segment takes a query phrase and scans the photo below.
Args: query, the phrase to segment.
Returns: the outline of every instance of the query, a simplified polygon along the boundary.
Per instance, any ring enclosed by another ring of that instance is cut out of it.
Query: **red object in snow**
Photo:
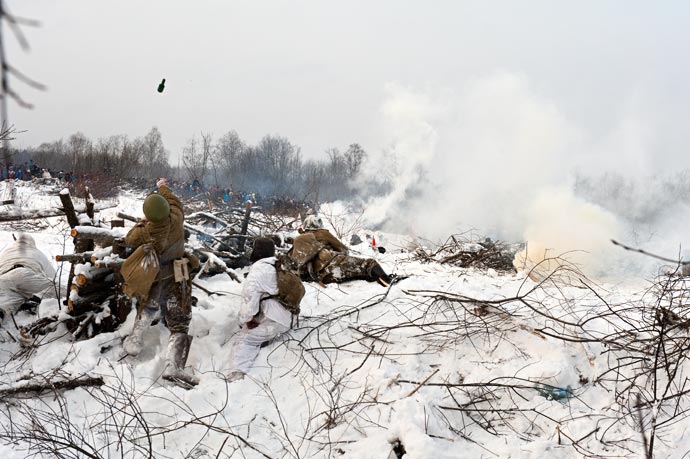
[[[375,238],[376,237],[372,236],[372,247],[376,247],[376,243]]]

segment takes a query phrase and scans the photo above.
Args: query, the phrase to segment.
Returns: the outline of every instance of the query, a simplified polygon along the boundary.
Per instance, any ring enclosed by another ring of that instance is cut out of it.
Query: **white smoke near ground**
[[[622,174],[639,177],[649,169],[648,151],[654,137],[634,110],[627,111],[611,132],[597,138],[566,118],[553,103],[532,91],[526,79],[518,75],[502,74],[473,80],[460,92],[419,91],[396,84],[387,86],[387,99],[381,110],[380,150],[370,154],[367,170],[375,171],[375,180],[387,182],[390,192],[367,203],[364,218],[369,224],[393,232],[400,232],[434,241],[442,241],[450,235],[472,228],[480,234],[504,240],[528,242],[530,258],[540,252],[554,255],[574,251],[571,256],[587,273],[598,274],[638,264],[625,262],[630,255],[610,243],[611,238],[628,241],[636,230],[629,219],[613,206],[606,207],[575,194],[576,177],[594,175],[613,168]],[[665,232],[677,236],[676,230]]]
[[[535,268],[542,260],[554,257],[559,257],[584,268],[587,274],[599,276],[611,270],[622,254],[620,250],[611,243],[611,239],[619,237],[623,232],[619,219],[613,214],[596,205],[584,201],[574,196],[570,190],[561,187],[552,189],[544,189],[529,205],[524,233],[524,239],[527,243],[525,250],[517,254],[514,263],[516,268],[528,271]],[[537,275],[546,274],[554,268],[554,263],[548,263],[537,268]]]

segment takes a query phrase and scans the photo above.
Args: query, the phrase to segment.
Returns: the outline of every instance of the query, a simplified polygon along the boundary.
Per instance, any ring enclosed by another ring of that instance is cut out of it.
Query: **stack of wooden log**
[[[121,279],[116,268],[122,263],[126,254],[123,242],[124,230],[122,221],[111,222],[112,228],[103,227],[94,217],[93,199],[87,199],[86,212],[82,214],[76,213],[68,190],[63,190],[60,195],[64,213],[70,226],[75,249],[74,253],[55,256],[57,262],[71,264],[68,279],[66,296],[63,302],[63,311],[68,314],[43,318],[22,328],[21,335],[26,341],[55,329],[59,323],[64,323],[75,339],[91,337],[99,333],[113,331],[124,321],[131,310],[131,303],[121,291]]]

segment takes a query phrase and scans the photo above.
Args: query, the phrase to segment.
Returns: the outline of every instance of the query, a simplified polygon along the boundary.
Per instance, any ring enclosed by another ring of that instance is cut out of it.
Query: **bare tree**
[[[160,171],[162,166],[167,166],[168,162],[168,155],[164,147],[162,136],[157,127],[153,127],[146,136],[142,139],[141,144],[140,156],[143,176],[148,177],[154,176],[154,171]],[[164,175],[160,173],[157,175]]]
[[[183,162],[191,180],[195,180],[202,182],[207,172],[210,157],[212,150],[212,139],[210,134],[201,134],[202,141],[199,143],[193,135],[183,150]]]
[[[344,154],[344,158],[347,166],[348,178],[353,178],[361,172],[361,167],[363,162],[367,155],[363,148],[357,143],[352,143],[348,148]]]
[[[66,147],[67,153],[70,159],[70,169],[76,173],[81,174],[89,170],[90,163],[88,165],[87,157],[90,153],[92,149],[92,143],[82,132],[77,132],[68,138]]]
[[[36,21],[17,17],[9,13],[4,2],[0,0],[0,83],[1,87],[0,102],[1,131],[12,129],[8,117],[7,102],[7,98],[11,97],[19,106],[31,109],[32,105],[24,101],[10,86],[8,76],[10,73],[17,78],[30,86],[40,90],[45,90],[45,86],[33,80],[9,64],[6,57],[5,52],[2,30],[3,20],[6,21],[24,51],[29,50],[29,45],[20,28],[19,25],[36,26],[40,24]],[[5,164],[11,162],[11,156],[9,148],[10,136],[3,136],[0,140],[2,140],[3,160]]]
[[[267,135],[262,138],[257,148],[258,159],[261,166],[257,172],[261,174],[262,170],[268,183],[267,191],[271,194],[278,194],[289,193],[294,190],[294,183],[301,165],[300,149],[294,145],[285,137]]]
[[[246,144],[240,138],[236,131],[232,130],[219,139],[214,150],[214,162],[221,170],[221,174],[232,183],[237,181],[242,182],[242,175],[244,172],[239,166],[242,160],[242,155],[246,154]]]

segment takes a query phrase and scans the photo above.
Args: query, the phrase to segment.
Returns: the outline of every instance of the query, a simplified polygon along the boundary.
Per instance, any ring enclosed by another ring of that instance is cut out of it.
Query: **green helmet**
[[[147,219],[153,223],[162,221],[168,217],[170,213],[170,207],[168,202],[164,197],[159,194],[153,193],[146,197],[143,206],[143,212]]]

